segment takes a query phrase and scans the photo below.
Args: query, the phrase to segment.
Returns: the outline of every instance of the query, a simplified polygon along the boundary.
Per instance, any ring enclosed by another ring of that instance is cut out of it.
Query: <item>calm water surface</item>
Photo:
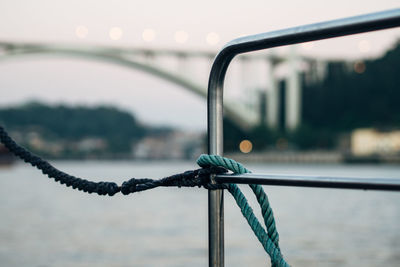
[[[161,188],[128,196],[104,197],[86,194],[67,188],[46,178],[38,171],[26,165],[19,164],[11,168],[0,170],[0,266],[207,266],[207,192],[203,189],[193,189]],[[264,187],[269,196],[276,218],[281,241],[281,248],[289,263],[295,266],[400,266],[400,193],[349,190]],[[192,162],[57,162],[53,165],[74,175],[97,180],[112,180],[119,183],[131,177],[146,177],[157,178],[195,168]],[[232,198],[225,194],[226,238],[226,266],[269,266],[269,259],[253,234]],[[400,177],[400,166],[367,165],[273,165],[246,164],[251,170],[267,173],[318,174],[362,177]],[[243,186],[244,191],[258,214],[255,201],[247,187]]]

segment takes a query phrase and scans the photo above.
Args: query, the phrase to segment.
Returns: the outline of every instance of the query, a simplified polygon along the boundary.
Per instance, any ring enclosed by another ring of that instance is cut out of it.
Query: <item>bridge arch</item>
[[[171,83],[188,90],[193,93],[203,98],[207,98],[207,89],[173,73],[167,71],[155,66],[148,64],[114,55],[110,52],[96,51],[81,51],[73,49],[69,49],[61,48],[57,49],[53,48],[36,48],[24,49],[11,49],[4,54],[0,56],[0,61],[22,56],[40,54],[54,55],[71,56],[78,58],[81,58],[94,61],[100,61],[141,71],[160,78]],[[244,118],[232,107],[225,105],[224,109],[226,116],[238,125],[241,129],[250,129],[250,123]]]

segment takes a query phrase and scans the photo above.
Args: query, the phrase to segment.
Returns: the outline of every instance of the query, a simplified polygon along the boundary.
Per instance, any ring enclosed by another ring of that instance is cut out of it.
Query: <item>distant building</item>
[[[174,132],[161,136],[153,136],[144,138],[136,144],[133,148],[133,154],[134,158],[141,159],[191,159],[196,157],[200,155],[203,151],[203,145],[204,137],[202,134],[194,133],[190,133],[179,131],[174,131]]]
[[[374,129],[358,129],[353,131],[351,135],[351,151],[353,155],[358,156],[383,155],[387,155],[400,154],[400,130],[384,132],[380,132]]]
[[[52,157],[58,158],[69,157],[86,157],[95,155],[98,156],[97,152],[104,152],[108,149],[107,141],[102,138],[94,137],[86,137],[81,139],[75,140],[55,139],[51,139],[43,137],[41,133],[37,131],[29,131],[25,133],[18,133],[14,135],[18,138],[18,142],[26,146],[30,149],[37,153]]]
[[[86,153],[96,151],[105,151],[107,148],[107,142],[104,140],[105,139],[92,137],[93,138],[87,137],[89,138],[85,138],[77,142],[77,147],[80,152],[84,152]]]

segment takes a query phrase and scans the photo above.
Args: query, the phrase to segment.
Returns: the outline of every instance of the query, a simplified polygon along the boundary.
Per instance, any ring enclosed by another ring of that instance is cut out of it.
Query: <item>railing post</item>
[[[223,190],[208,190],[208,212],[209,242],[209,267],[224,267],[224,218],[223,195]],[[223,155],[223,107],[222,90],[208,90],[208,154]],[[210,81],[209,87],[215,88],[215,85]],[[211,178],[213,183],[215,182],[212,176]]]

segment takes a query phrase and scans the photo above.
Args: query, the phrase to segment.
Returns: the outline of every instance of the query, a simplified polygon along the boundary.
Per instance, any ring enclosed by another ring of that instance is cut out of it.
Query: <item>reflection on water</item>
[[[0,169],[0,266],[207,266],[207,192],[203,189],[191,189],[163,188],[127,196],[103,197],[81,193],[50,181],[29,166],[20,164],[11,169]],[[273,207],[280,236],[282,250],[289,263],[295,266],[400,266],[400,193],[345,190],[265,187]],[[156,178],[195,168],[195,164],[188,162],[55,162],[56,167],[79,176],[94,179],[122,181],[132,177],[147,177]],[[226,231],[226,266],[265,266],[269,260],[230,196],[225,195]],[[374,166],[336,165],[266,165],[248,164],[249,169],[259,172],[338,175],[346,176],[395,177],[400,175],[400,167],[379,165]],[[250,191],[243,185],[244,192],[250,196]],[[254,198],[250,197],[252,206],[256,205]]]

